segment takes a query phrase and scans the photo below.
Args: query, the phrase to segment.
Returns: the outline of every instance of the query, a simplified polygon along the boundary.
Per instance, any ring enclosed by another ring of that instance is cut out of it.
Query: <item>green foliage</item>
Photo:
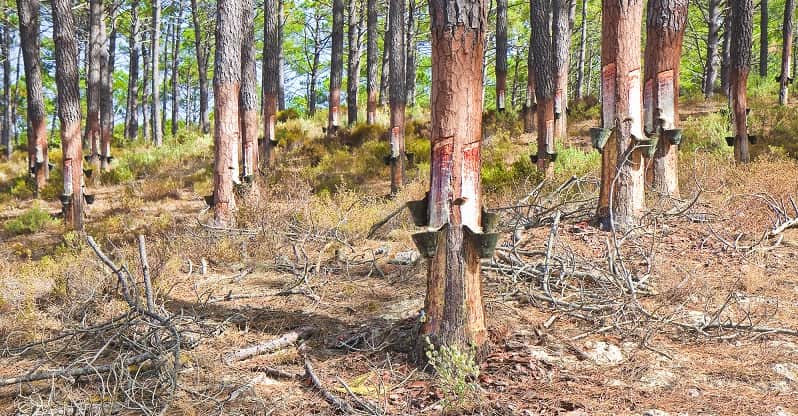
[[[700,149],[706,151],[718,154],[730,154],[732,148],[728,146],[725,141],[725,137],[729,135],[730,123],[729,114],[727,110],[709,113],[698,117],[689,117],[682,123],[683,135],[682,143],[680,146],[680,151],[691,153]]]
[[[601,116],[601,107],[597,98],[593,96],[589,96],[582,99],[578,99],[574,100],[569,103],[568,123],[586,120],[598,120]]]
[[[29,234],[37,233],[55,222],[48,212],[37,206],[34,206],[23,213],[16,218],[9,220],[4,223],[4,230],[12,235]]]
[[[387,137],[388,133],[384,127],[376,124],[356,124],[349,132],[345,132],[340,136],[342,144],[352,147],[358,147],[368,141],[376,141]]]
[[[286,122],[286,121],[299,118],[300,116],[299,112],[295,109],[291,108],[286,109],[278,112],[276,116],[276,121],[279,122]]]
[[[558,148],[557,160],[554,164],[554,169],[555,175],[560,177],[579,176],[583,176],[589,173],[598,171],[601,164],[601,154],[591,148],[586,150],[576,147],[571,146],[563,148]]]
[[[475,405],[479,394],[479,386],[476,381],[479,374],[479,368],[475,361],[475,349],[462,350],[455,346],[442,345],[436,349],[427,336],[425,340],[427,345],[426,356],[430,366],[434,369],[436,383],[443,393],[443,407],[448,410],[466,410]]]

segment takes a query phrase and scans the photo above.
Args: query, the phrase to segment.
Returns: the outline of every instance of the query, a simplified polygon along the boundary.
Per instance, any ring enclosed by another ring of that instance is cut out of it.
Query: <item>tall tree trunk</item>
[[[237,180],[238,160],[238,145],[240,141],[239,106],[239,97],[241,82],[241,57],[243,25],[243,5],[241,0],[219,0],[217,8],[215,69],[213,82],[214,90],[214,141],[215,151],[213,184],[214,222],[219,225],[229,224],[233,219],[233,213],[235,209],[234,184]]]
[[[344,10],[344,0],[333,0],[333,11],[331,42],[331,64],[330,68],[328,118],[327,134],[331,137],[335,134],[340,124],[340,98],[343,70],[343,64]]]
[[[11,43],[11,24],[8,11],[7,0],[3,0],[0,4],[0,9],[3,13],[2,28],[2,39],[0,39],[0,57],[3,61],[3,119],[0,134],[0,141],[5,150],[5,158],[10,159],[13,149],[11,138],[12,121],[11,84],[10,76],[11,74],[10,55]]]
[[[507,0],[497,0],[496,11],[496,59],[495,63],[496,91],[496,109],[501,112],[505,110],[506,79],[507,75],[507,26],[508,22],[507,11]]]
[[[152,69],[150,64],[151,52],[145,45],[142,48],[143,63],[142,70],[143,75],[141,87],[142,91],[142,94],[140,102],[143,124],[142,128],[144,141],[148,143],[151,139],[152,128],[151,130],[151,111],[149,107],[152,104],[150,91],[151,83],[149,79],[149,75]]]
[[[555,79],[554,104],[555,126],[554,136],[558,138],[565,138],[567,134],[567,120],[568,86],[569,63],[571,38],[571,28],[573,24],[573,14],[574,0],[552,0],[552,36],[554,75]]]
[[[415,0],[408,0],[407,19],[405,47],[406,55],[405,63],[406,79],[405,83],[406,97],[406,105],[411,106],[415,106],[416,84],[416,74],[417,70],[416,66],[416,47],[415,36],[417,24],[416,19],[416,13],[417,9]]]
[[[164,93],[160,98],[158,105],[160,105],[161,127],[161,134],[164,134],[167,121],[166,115],[167,113],[167,105],[169,93],[168,85],[170,65],[169,54],[172,43],[172,37],[174,25],[174,19],[168,19],[168,24],[165,31],[166,37],[164,40],[160,62],[162,62],[162,72],[160,76],[161,83],[161,87],[160,91]]]
[[[348,48],[347,71],[347,122],[350,127],[358,122],[358,100],[359,84],[360,62],[360,23],[358,15],[358,0],[349,0],[348,7]]]
[[[285,60],[282,46],[284,37],[284,26],[285,22],[284,11],[284,0],[278,0],[278,32],[277,40],[278,66],[278,110],[282,111],[286,109],[285,92]]]
[[[526,133],[532,133],[535,129],[535,119],[537,103],[535,84],[535,75],[534,54],[535,49],[533,43],[534,34],[530,33],[530,38],[527,56],[527,73],[526,94],[523,111],[524,131]],[[531,7],[535,7],[532,1],[530,2]]]
[[[730,12],[731,16],[731,30],[734,34],[730,41],[730,90],[735,131],[734,153],[737,161],[745,163],[750,162],[750,157],[747,126],[747,81],[750,70],[752,50],[753,18],[753,0],[739,0],[731,2]]]
[[[768,70],[768,18],[768,0],[760,0],[760,52],[759,73],[760,77],[766,77]]]
[[[387,105],[389,98],[389,90],[390,70],[389,59],[391,51],[390,50],[390,42],[383,41],[383,51],[381,63],[381,76],[379,88],[379,92],[378,105],[381,107]],[[384,39],[391,39],[392,37],[390,30],[390,15],[385,18],[386,24],[386,29],[384,33]]]
[[[128,85],[125,118],[125,138],[132,141],[138,137],[138,115],[137,111],[138,105],[138,89],[139,67],[139,59],[140,51],[139,36],[140,24],[138,16],[138,10],[139,4],[138,0],[133,0],[131,7],[131,25],[130,34],[128,40],[130,52],[128,71]]]
[[[265,166],[261,170],[265,172],[267,167],[274,163],[276,139],[275,132],[276,119],[279,97],[279,80],[274,76],[279,70],[279,33],[278,9],[277,0],[264,0],[264,34],[262,76],[263,105],[264,141],[261,150],[262,162]],[[315,94],[315,78],[313,89]],[[315,96],[313,102],[315,112]]]
[[[584,89],[585,71],[586,48],[587,40],[587,29],[588,25],[587,16],[587,0],[582,0],[581,15],[581,32],[580,39],[579,58],[578,63],[576,89],[575,93],[577,98],[581,99],[585,97]]]
[[[785,0],[785,6],[783,28],[783,37],[781,67],[781,72],[779,78],[780,85],[779,100],[780,105],[787,105],[789,94],[789,85],[791,81],[791,66],[793,35],[793,16],[795,9],[795,0]]]
[[[678,163],[678,145],[669,140],[670,134],[665,133],[679,127],[678,97],[680,74],[680,62],[683,39],[687,20],[688,0],[648,0],[647,14],[645,60],[644,106],[646,130],[654,133],[659,137],[653,160],[653,187],[659,194],[679,198]]]
[[[404,66],[405,56],[404,20],[405,6],[404,0],[389,0],[390,40],[390,100],[390,143],[391,151],[390,155],[391,165],[391,194],[395,195],[404,185],[405,179],[405,142],[404,138],[405,124],[406,89],[405,88],[406,74]]]
[[[320,64],[321,47],[320,30],[320,17],[317,13],[314,17],[314,44],[312,64],[310,70],[309,78],[310,78],[308,89],[308,112],[310,115],[314,115],[316,111],[317,91],[317,87]]]
[[[644,190],[645,185],[643,155],[639,145],[644,138],[643,130],[640,61],[640,47],[643,7],[643,0],[602,0],[602,19],[602,120],[604,129],[611,129],[612,133],[602,152],[602,173],[598,214],[603,226],[627,228],[635,224],[645,208]]]
[[[115,60],[115,55],[117,31],[115,20],[115,16],[111,16],[110,20],[112,25],[108,45],[108,52],[107,57],[103,62],[102,80],[101,115],[102,134],[101,145],[101,168],[105,171],[109,170],[111,159],[111,142],[113,134],[114,109],[113,100],[113,79]],[[112,5],[114,15],[117,8],[116,4]]]
[[[152,115],[151,119],[152,129],[152,138],[155,145],[159,147],[163,144],[163,134],[160,103],[161,102],[160,93],[160,76],[159,72],[160,66],[159,62],[160,54],[160,32],[161,4],[160,0],[153,0],[152,6],[151,49],[151,59],[152,69],[151,73],[152,91]]]
[[[247,182],[252,183],[258,164],[258,135],[259,131],[258,112],[258,96],[256,74],[256,56],[254,32],[255,18],[254,4],[253,0],[243,0],[243,38],[241,54],[241,67],[240,112],[240,124],[242,144],[242,163],[243,169],[242,176]]]
[[[377,27],[377,0],[367,0],[367,118],[367,124],[376,124],[377,94],[377,68],[378,60]]]
[[[707,35],[707,53],[705,65],[703,92],[706,99],[712,98],[714,94],[714,88],[717,75],[715,64],[717,59],[721,24],[721,15],[720,0],[709,0],[708,4],[707,19],[707,24],[708,28]]]
[[[430,190],[428,200],[429,230],[438,230],[435,254],[428,262],[427,292],[424,311],[425,315],[418,338],[418,350],[423,352],[428,341],[434,345],[446,345],[462,351],[476,349],[477,360],[485,356],[487,341],[487,333],[484,315],[478,246],[483,237],[481,207],[480,154],[482,134],[481,125],[483,99],[482,94],[484,43],[486,26],[486,3],[479,0],[464,0],[456,10],[450,10],[446,0],[430,0],[429,5],[432,37],[431,130],[432,153]]]
[[[209,99],[208,76],[208,50],[205,46],[203,40],[205,36],[202,30],[198,0],[191,0],[192,19],[194,28],[194,34],[195,52],[198,65],[199,91],[199,113],[201,131],[206,134],[210,132],[210,126],[208,114]]]
[[[173,31],[173,46],[171,90],[172,98],[171,107],[171,132],[173,136],[177,134],[179,118],[179,95],[178,91],[179,81],[179,62],[180,48],[182,29],[182,0],[177,0],[177,6],[178,12]]]
[[[102,137],[101,115],[102,87],[102,73],[105,66],[102,62],[107,58],[105,47],[104,14],[102,0],[90,0],[89,34],[89,71],[87,83],[87,105],[88,109],[87,134],[90,147],[90,162],[96,173],[99,173],[100,163],[100,152]]]
[[[78,55],[72,11],[72,5],[70,0],[52,0],[53,39],[55,44],[56,78],[58,108],[63,156],[62,160],[63,172],[63,193],[61,198],[65,223],[74,230],[83,231],[83,172],[82,167],[83,161],[80,130],[81,114],[79,91]]]
[[[519,51],[517,47],[514,47],[515,54],[514,52],[513,79],[513,85],[512,83],[510,102],[511,108],[516,108],[516,103],[517,91],[519,83]]]
[[[548,176],[554,173],[550,164],[555,151],[554,139],[555,109],[555,90],[557,86],[554,72],[555,68],[552,47],[552,39],[548,30],[545,0],[531,0],[530,5],[530,20],[532,40],[531,45],[532,49],[535,80],[535,91],[537,98],[537,129],[538,133],[537,146],[537,167]],[[553,0],[557,2],[562,0]]]
[[[29,0],[27,1],[17,1],[21,44],[24,62],[27,99],[27,115],[29,128],[28,141],[28,166],[35,179],[35,193],[38,198],[49,176],[47,130],[40,56],[40,42],[39,38],[40,22],[39,12],[40,6],[39,0]]]
[[[724,24],[723,47],[721,65],[721,88],[725,96],[730,99],[730,77],[731,55],[731,14],[727,7],[726,15],[724,18]]]

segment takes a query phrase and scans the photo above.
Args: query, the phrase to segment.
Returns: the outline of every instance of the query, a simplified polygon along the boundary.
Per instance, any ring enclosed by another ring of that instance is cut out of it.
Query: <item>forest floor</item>
[[[386,169],[360,165],[383,157],[379,136],[345,147],[321,145],[320,122],[293,119],[281,124],[280,165],[263,186],[240,201],[236,228],[221,229],[204,226],[210,215],[202,197],[210,192],[211,140],[206,136],[174,138],[171,150],[136,146],[118,149],[117,173],[103,174],[87,187],[96,197],[87,214],[87,233],[120,269],[121,278],[105,265],[80,234],[64,233],[61,223],[48,218],[60,208],[54,200],[34,201],[17,179],[24,166],[23,153],[0,168],[0,182],[7,195],[0,206],[0,340],[0,414],[139,414],[143,413],[253,415],[335,414],[337,409],[321,394],[323,390],[352,411],[366,414],[614,415],[798,415],[798,229],[778,227],[798,217],[798,164],[780,138],[798,133],[786,120],[798,120],[795,107],[771,114],[769,101],[752,124],[763,138],[754,148],[755,162],[745,166],[735,165],[725,144],[721,102],[683,104],[685,139],[681,152],[681,199],[648,197],[649,211],[639,228],[622,235],[601,231],[591,223],[597,196],[598,155],[589,148],[588,128],[597,123],[588,116],[574,116],[553,178],[542,182],[528,168],[533,135],[520,134],[517,121],[499,117],[486,117],[485,207],[499,215],[502,237],[495,258],[483,261],[484,300],[492,348],[477,377],[462,376],[461,365],[426,372],[414,363],[414,338],[426,290],[426,264],[413,255],[412,233],[416,231],[407,212],[397,215],[369,236],[372,226],[410,200],[423,198],[429,168],[420,152],[406,189],[389,200]],[[239,349],[273,340],[299,329],[303,339],[243,360],[229,358]],[[137,236],[144,236],[155,308],[141,313],[146,295]],[[33,371],[89,369],[21,384],[6,381]],[[321,388],[310,383],[305,363],[310,363]],[[416,123],[409,134],[424,137],[424,122]],[[135,354],[153,353],[147,360],[133,361]],[[125,292],[135,299],[133,308],[123,300]],[[49,216],[36,221],[38,211]]]

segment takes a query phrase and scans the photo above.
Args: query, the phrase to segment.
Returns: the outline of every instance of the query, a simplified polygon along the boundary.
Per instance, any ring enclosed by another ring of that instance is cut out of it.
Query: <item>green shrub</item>
[[[727,146],[724,138],[730,134],[730,122],[728,110],[706,114],[699,117],[689,117],[682,123],[683,135],[682,142],[679,149],[683,152],[692,153],[699,149],[719,154],[729,153],[731,148]]]
[[[37,233],[45,228],[49,225],[54,223],[55,221],[48,212],[36,206],[34,206],[26,211],[16,218],[6,221],[4,225],[4,230],[12,235],[29,234]]]
[[[298,111],[292,108],[289,108],[278,112],[275,119],[279,122],[285,122],[292,119],[296,119],[300,117]]]
[[[388,133],[384,127],[376,124],[357,124],[347,133],[341,134],[340,136],[342,144],[352,147],[358,147],[369,141],[377,141],[384,138],[387,138]]]
[[[443,405],[446,410],[451,411],[461,410],[466,411],[474,407],[479,397],[479,386],[476,381],[479,374],[479,368],[475,361],[475,353],[474,348],[462,351],[456,346],[451,347],[444,345],[440,346],[437,350],[428,337],[424,339],[427,343],[426,356],[430,365],[434,369],[436,383],[443,393]]]

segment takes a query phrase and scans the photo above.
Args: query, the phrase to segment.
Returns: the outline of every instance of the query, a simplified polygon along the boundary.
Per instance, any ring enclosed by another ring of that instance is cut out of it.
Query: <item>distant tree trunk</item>
[[[241,82],[241,57],[243,25],[243,5],[241,0],[219,0],[217,8],[215,69],[213,82],[214,88],[214,142],[215,148],[214,171],[214,208],[214,222],[219,225],[226,225],[232,221],[235,208],[234,185],[237,181],[238,161],[238,144],[240,140],[239,107],[239,97]]]
[[[343,69],[343,63],[344,7],[344,0],[333,0],[332,32],[331,39],[332,44],[331,51],[331,60],[329,86],[328,124],[327,129],[328,137],[334,136],[340,124],[339,116],[340,112],[340,98]]]
[[[142,82],[141,86],[142,92],[140,103],[143,123],[142,127],[144,142],[150,142],[152,130],[151,127],[151,111],[149,107],[152,104],[150,90],[151,84],[149,79],[149,75],[151,70],[150,60],[151,56],[151,52],[146,46],[142,46],[143,65],[142,68]]]
[[[276,138],[275,133],[276,119],[279,97],[279,80],[274,76],[279,70],[279,34],[278,7],[277,0],[264,0],[264,35],[262,73],[263,107],[264,139],[261,151],[261,161],[264,165],[261,170],[266,173],[266,167],[272,166],[274,161]],[[313,109],[315,113],[315,77],[312,77],[312,89],[314,93],[312,100]]]
[[[308,89],[308,112],[310,115],[314,115],[316,111],[317,91],[317,87],[320,64],[321,48],[322,48],[320,36],[320,24],[319,22],[321,18],[318,14],[318,11],[315,11],[314,20],[314,40],[314,45],[312,61],[309,77],[310,79]]]
[[[408,0],[407,19],[405,42],[405,48],[406,56],[405,63],[406,79],[405,83],[406,97],[406,106],[415,106],[417,64],[416,63],[416,46],[415,37],[417,25],[416,18],[416,13],[417,9],[415,0]]]
[[[643,0],[602,0],[602,35],[602,119],[604,128],[611,129],[612,133],[602,152],[602,173],[598,214],[603,226],[627,228],[635,224],[645,208],[645,188],[644,167],[642,151],[638,147],[638,140],[644,140],[642,117],[642,104],[640,62],[640,47]]]
[[[571,28],[573,24],[573,14],[574,0],[552,0],[552,47],[555,83],[554,88],[554,106],[555,126],[554,137],[563,138],[567,136],[567,120],[568,86],[569,63],[571,38]]]
[[[511,108],[515,108],[517,100],[517,93],[519,82],[519,62],[520,60],[518,47],[513,47],[514,51],[513,78],[513,85],[512,83],[510,102]]]
[[[194,29],[194,34],[195,52],[198,65],[199,91],[199,113],[201,131],[206,134],[210,132],[210,125],[208,115],[209,98],[208,77],[208,50],[204,45],[203,39],[205,35],[202,30],[198,5],[198,0],[191,0],[192,17]]]
[[[138,0],[133,0],[131,7],[131,27],[128,41],[130,53],[128,71],[128,84],[125,119],[125,138],[132,141],[138,137],[138,116],[137,112],[138,102],[138,93],[139,59],[140,51],[139,36],[140,24],[138,16]]]
[[[508,22],[507,11],[507,0],[497,0],[496,7],[496,59],[495,63],[496,91],[496,109],[501,112],[505,110],[506,79],[507,75],[507,26]]]
[[[720,0],[709,0],[707,15],[707,24],[708,28],[707,35],[707,53],[705,65],[703,92],[706,99],[712,98],[714,94],[714,88],[717,75],[715,64],[717,59],[721,24],[721,15]]]
[[[348,7],[348,48],[347,71],[347,124],[351,126],[358,122],[358,100],[359,84],[360,62],[360,23],[358,15],[358,0],[349,0]]]
[[[724,94],[728,98],[730,98],[730,69],[731,55],[730,57],[731,43],[730,41],[731,37],[731,13],[727,10],[726,15],[724,18],[724,26],[723,47],[721,65],[721,88]]]
[[[81,114],[79,91],[78,52],[75,37],[74,22],[72,12],[72,2],[68,0],[52,0],[53,37],[55,44],[56,78],[58,108],[63,156],[62,160],[63,172],[63,193],[61,198],[63,207],[64,221],[72,230],[83,231],[83,181],[81,136],[80,132]]]
[[[88,110],[87,129],[87,135],[90,147],[90,163],[97,173],[100,167],[100,152],[102,136],[101,119],[102,84],[103,60],[108,59],[104,49],[105,43],[103,16],[104,15],[102,0],[90,0],[89,31],[89,70],[87,82],[87,106]]]
[[[537,103],[535,84],[535,78],[534,51],[533,40],[534,34],[530,34],[530,41],[527,56],[527,72],[526,95],[523,109],[524,131],[526,133],[532,133],[535,129],[535,118]],[[530,1],[530,5],[534,7],[532,1]]]
[[[13,149],[11,138],[12,121],[11,84],[10,76],[11,72],[10,58],[11,40],[11,25],[7,8],[7,0],[3,0],[0,4],[0,8],[3,12],[2,31],[2,38],[0,44],[0,57],[3,61],[3,118],[0,141],[5,150],[5,158],[10,159]]]
[[[376,124],[377,94],[378,94],[377,85],[378,44],[377,43],[377,0],[367,0],[367,124]]]
[[[789,94],[788,90],[791,79],[791,66],[793,35],[793,16],[795,9],[795,0],[785,0],[785,6],[783,28],[783,36],[781,68],[781,72],[779,78],[780,86],[779,101],[780,105],[787,105]]]
[[[735,134],[734,152],[736,161],[745,163],[750,162],[750,157],[747,127],[747,95],[746,90],[748,77],[750,70],[752,50],[753,16],[753,0],[739,0],[731,2],[730,10],[731,18],[731,30],[734,34],[730,41],[730,88]]]
[[[159,72],[160,66],[159,62],[160,46],[160,33],[161,5],[160,0],[153,0],[152,7],[152,12],[151,51],[152,71],[151,75],[152,81],[152,115],[151,119],[152,125],[152,136],[154,144],[159,147],[163,144],[163,134],[160,104],[161,100],[160,95],[160,85]]]
[[[49,176],[48,157],[47,123],[44,104],[40,54],[40,42],[39,38],[40,22],[39,12],[40,6],[39,0],[30,0],[26,1],[17,1],[21,44],[23,54],[27,99],[27,119],[30,127],[28,137],[28,165],[35,178],[35,193],[37,198],[44,187]]]
[[[759,73],[760,77],[766,77],[768,70],[768,55],[769,51],[768,38],[768,0],[760,0],[760,52]]]
[[[110,20],[112,25],[110,37],[109,37],[107,58],[103,62],[102,78],[101,117],[102,130],[101,149],[101,167],[105,172],[110,168],[111,156],[111,142],[113,134],[114,111],[113,96],[113,80],[117,32],[115,20],[115,16],[111,16]],[[116,5],[112,5],[115,14]]]
[[[284,15],[284,0],[278,0],[278,21],[277,52],[279,57],[278,62],[278,110],[282,111],[286,109],[285,94],[285,60],[282,46],[284,37],[283,33],[285,20]]]
[[[587,0],[582,0],[581,15],[581,30],[579,56],[577,74],[576,90],[575,92],[577,98],[581,99],[585,97],[583,84],[585,79],[585,63],[586,55],[587,33],[588,22],[587,19]]]
[[[390,28],[390,73],[390,143],[391,151],[390,155],[391,165],[391,194],[395,195],[404,185],[405,179],[405,142],[404,138],[405,128],[405,121],[406,91],[405,87],[406,75],[405,68],[404,21],[405,5],[404,0],[389,0]]]
[[[554,64],[552,46],[552,40],[548,30],[545,0],[532,0],[530,4],[530,21],[532,38],[531,45],[532,49],[535,80],[535,91],[537,98],[537,129],[538,133],[537,148],[537,167],[548,176],[553,174],[550,164],[554,151],[555,97],[556,79],[554,73]],[[553,0],[557,2],[562,0]]]
[[[179,57],[182,28],[182,0],[177,0],[177,17],[173,29],[173,45],[171,91],[172,98],[171,107],[171,132],[173,136],[177,134],[179,118],[179,96],[178,92],[179,80]]]
[[[258,135],[259,131],[258,110],[258,95],[256,75],[256,55],[254,31],[255,23],[255,5],[253,0],[243,0],[243,34],[241,56],[241,83],[239,101],[240,128],[242,145],[242,163],[243,169],[242,176],[246,182],[252,183],[255,177],[255,173],[258,166]]]
[[[446,0],[431,0],[429,4],[432,37],[431,130],[432,153],[430,190],[428,200],[429,230],[438,230],[436,250],[428,262],[427,292],[424,310],[425,316],[420,328],[417,346],[422,358],[428,341],[435,346],[446,345],[464,351],[475,349],[477,361],[485,356],[488,339],[484,315],[478,246],[486,230],[482,229],[480,165],[482,103],[483,59],[487,4],[479,0],[464,0],[456,10],[450,10]]]
[[[169,77],[170,63],[169,54],[172,43],[172,37],[174,25],[174,19],[168,19],[168,24],[166,28],[166,37],[163,44],[161,59],[160,60],[163,64],[162,73],[160,77],[161,81],[161,87],[160,91],[164,93],[158,104],[161,108],[160,114],[161,116],[161,130],[163,135],[167,124],[167,105],[169,93]]]
[[[390,50],[390,42],[383,41],[383,51],[381,63],[381,75],[379,91],[378,105],[381,107],[387,105],[389,98],[389,90],[390,70],[389,59],[391,51]],[[392,38],[390,31],[390,16],[385,18],[386,24],[386,29],[384,33],[384,39],[387,40]]]
[[[646,130],[655,133],[659,138],[653,160],[653,187],[659,194],[679,198],[678,163],[678,146],[666,138],[665,131],[677,128],[679,124],[678,101],[681,50],[687,21],[688,0],[649,0],[647,12],[645,60],[644,106]]]

